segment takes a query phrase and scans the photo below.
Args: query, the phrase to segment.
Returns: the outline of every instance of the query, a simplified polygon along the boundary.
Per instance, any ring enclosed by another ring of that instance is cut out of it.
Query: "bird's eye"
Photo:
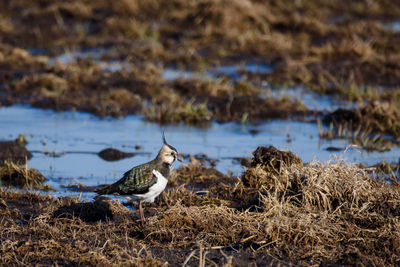
[[[174,154],[174,152],[171,152],[172,157]]]

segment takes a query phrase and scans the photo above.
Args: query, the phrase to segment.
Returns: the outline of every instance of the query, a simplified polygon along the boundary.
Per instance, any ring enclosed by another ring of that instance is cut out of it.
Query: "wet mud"
[[[286,99],[259,98],[260,84],[284,86],[300,85],[323,94],[334,94],[353,101],[389,101],[398,109],[398,90],[394,90],[400,81],[398,50],[399,33],[384,26],[389,21],[398,18],[400,11],[398,4],[379,0],[371,7],[369,1],[358,1],[344,9],[340,2],[329,4],[316,0],[299,5],[289,1],[260,3],[256,1],[235,1],[229,5],[222,1],[204,1],[193,3],[178,0],[168,4],[161,1],[155,1],[153,5],[132,1],[110,5],[109,1],[98,1],[94,3],[74,1],[67,3],[61,1],[1,3],[2,20],[1,27],[2,37],[0,45],[1,57],[0,72],[3,78],[1,103],[5,105],[16,103],[28,103],[34,106],[59,110],[74,109],[91,112],[99,116],[124,116],[128,114],[141,114],[148,120],[164,123],[204,124],[214,119],[221,121],[264,120],[274,118],[303,118],[311,113],[300,103]],[[208,82],[195,80],[185,81],[165,81],[160,75],[165,67],[170,66],[186,69],[203,70],[210,66],[241,64],[247,61],[271,65],[268,71],[255,72],[243,70],[240,74],[245,80],[225,83],[223,74],[218,81]],[[97,48],[100,60],[108,61],[123,61],[131,64],[114,71],[103,69],[96,59],[88,57],[66,64],[54,63],[53,56],[72,51],[85,51]]]
[[[20,187],[33,188],[47,190],[51,190],[51,186],[44,185],[44,183],[47,179],[38,171],[35,169],[28,168],[27,165],[21,167],[21,166],[9,161],[5,161],[0,167],[0,177],[1,185],[6,186],[13,186]]]
[[[104,160],[109,161],[117,161],[126,158],[132,157],[136,154],[128,152],[125,152],[112,148],[106,148],[98,153],[98,156]]]
[[[340,109],[328,114],[323,118],[323,122],[327,124],[333,123],[337,126],[341,124],[347,126],[350,130],[367,131],[391,135],[398,139],[400,136],[400,111],[398,108],[387,102],[382,103],[374,102],[359,108],[350,110],[344,109]]]
[[[26,149],[25,144],[17,139],[16,141],[1,141],[0,144],[0,165],[1,165],[7,160],[17,163],[23,164],[24,163],[28,160],[32,158],[32,153]]]
[[[92,202],[84,203],[72,203],[62,206],[53,212],[53,217],[58,218],[67,218],[71,219],[78,218],[85,222],[92,222],[113,220],[117,220],[117,216],[129,216],[131,211],[118,202],[112,201],[108,199],[99,197]]]

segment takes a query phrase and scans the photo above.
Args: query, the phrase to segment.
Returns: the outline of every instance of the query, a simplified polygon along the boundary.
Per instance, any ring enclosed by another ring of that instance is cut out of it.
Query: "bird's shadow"
[[[53,217],[58,218],[68,218],[72,219],[74,218],[79,218],[83,221],[88,222],[92,222],[114,220],[118,217],[125,216],[130,216],[131,211],[122,206],[117,205],[113,204],[112,200],[105,197],[100,197],[91,202],[86,202],[74,203],[67,205],[62,206],[53,212]]]

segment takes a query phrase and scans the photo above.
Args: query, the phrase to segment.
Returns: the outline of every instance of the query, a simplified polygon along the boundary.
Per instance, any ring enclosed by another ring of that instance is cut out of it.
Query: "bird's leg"
[[[139,207],[140,217],[142,222],[145,222],[145,219],[142,206],[142,202],[140,200],[139,203]]]
[[[189,215],[188,207],[185,207],[185,212],[186,216],[190,216]]]

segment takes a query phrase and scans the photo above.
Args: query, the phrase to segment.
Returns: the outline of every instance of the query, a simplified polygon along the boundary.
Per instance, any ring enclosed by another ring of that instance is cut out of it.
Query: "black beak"
[[[179,154],[176,156],[176,160],[180,162],[183,162],[183,156]]]

